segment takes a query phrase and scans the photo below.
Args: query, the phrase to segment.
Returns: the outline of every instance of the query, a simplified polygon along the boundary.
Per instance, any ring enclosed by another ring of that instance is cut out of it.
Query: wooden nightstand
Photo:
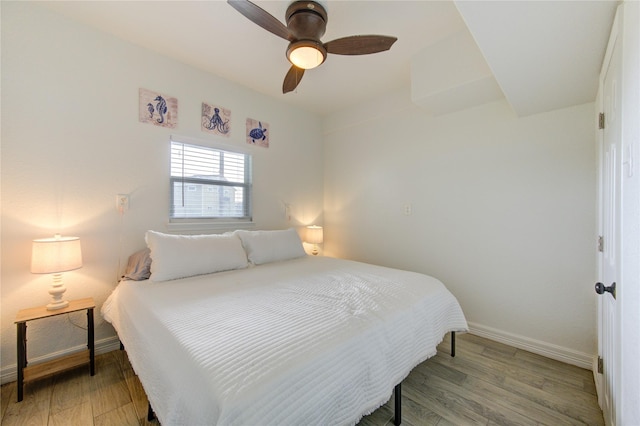
[[[95,306],[94,298],[85,298],[69,302],[67,307],[57,310],[49,310],[44,306],[20,310],[17,314],[15,322],[17,326],[17,399],[19,403],[23,398],[23,387],[24,383],[51,375],[55,373],[89,363],[91,377],[95,374],[94,324],[93,313]],[[80,352],[60,357],[53,360],[27,367],[27,355],[26,322],[83,310],[87,310],[87,315],[88,349]]]

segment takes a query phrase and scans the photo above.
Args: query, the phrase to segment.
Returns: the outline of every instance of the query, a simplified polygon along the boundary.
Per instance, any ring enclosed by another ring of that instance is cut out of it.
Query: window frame
[[[252,203],[253,191],[252,166],[253,160],[252,155],[248,150],[225,144],[171,135],[169,146],[169,219],[168,228],[176,230],[195,230],[220,227],[224,228],[225,224],[236,229],[243,228],[242,224],[253,225],[253,214]],[[177,182],[182,184],[184,189],[189,184],[201,185],[206,184],[222,187],[243,187],[243,216],[196,216],[190,217],[174,216],[174,202],[175,190],[173,185]],[[172,176],[173,149],[174,143],[194,147],[205,150],[217,151],[244,156],[244,182],[234,182],[212,179],[177,176]]]

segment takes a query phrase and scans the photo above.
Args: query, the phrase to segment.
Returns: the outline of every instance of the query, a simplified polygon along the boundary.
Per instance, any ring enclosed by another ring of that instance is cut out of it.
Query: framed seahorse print
[[[139,121],[143,123],[147,123],[162,127],[173,128],[177,127],[178,111],[178,103],[177,99],[160,93],[140,88],[139,91]]]
[[[220,106],[209,104],[204,102],[202,103],[201,122],[201,131],[221,136],[229,137],[231,130],[231,111],[228,109]]]

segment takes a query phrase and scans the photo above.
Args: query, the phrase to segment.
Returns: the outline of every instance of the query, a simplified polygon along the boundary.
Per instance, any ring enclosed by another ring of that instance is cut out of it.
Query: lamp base
[[[54,273],[53,276],[53,282],[48,292],[52,297],[51,302],[46,306],[47,310],[56,310],[64,308],[68,306],[69,302],[61,299],[66,289],[62,281],[62,273]]]
[[[64,308],[68,306],[69,302],[65,300],[59,300],[61,301],[52,302],[46,305],[46,309],[49,310],[56,310]]]

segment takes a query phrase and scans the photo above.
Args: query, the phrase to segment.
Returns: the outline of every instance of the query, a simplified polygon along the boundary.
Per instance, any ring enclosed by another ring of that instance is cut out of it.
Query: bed
[[[174,236],[148,231],[145,237],[149,248],[130,263],[128,269],[144,279],[120,281],[101,309],[103,317],[114,326],[159,421],[164,425],[330,425],[354,424],[389,400],[393,390],[415,366],[432,356],[446,333],[467,331],[467,323],[457,300],[438,279],[421,274],[351,261],[318,256],[307,256],[295,229],[280,231],[237,231],[231,234],[211,236]]]

